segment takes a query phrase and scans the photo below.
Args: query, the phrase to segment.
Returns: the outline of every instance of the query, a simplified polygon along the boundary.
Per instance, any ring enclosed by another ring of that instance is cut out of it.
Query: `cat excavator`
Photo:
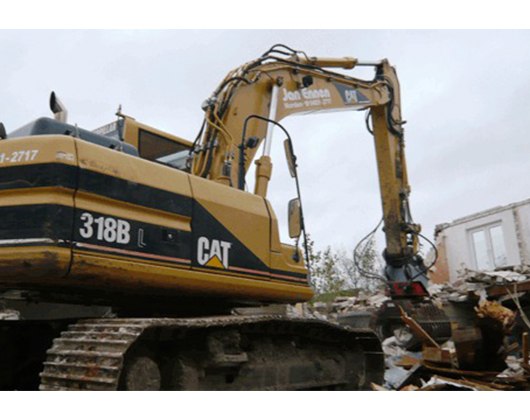
[[[232,70],[203,104],[204,122],[193,143],[144,124],[118,111],[116,121],[93,132],[67,123],[66,108],[53,92],[49,102],[55,118],[40,118],[8,134],[0,129],[0,286],[3,315],[0,325],[0,388],[55,390],[225,390],[364,389],[383,380],[384,361],[379,337],[371,330],[296,316],[287,304],[308,301],[314,296],[309,283],[306,236],[293,141],[279,121],[291,115],[325,111],[367,111],[367,128],[373,134],[382,202],[385,239],[385,276],[390,294],[396,299],[426,299],[426,269],[418,253],[420,226],[412,222],[408,202],[409,194],[398,78],[388,60],[362,61],[352,58],[317,58],[278,44],[259,57]],[[290,244],[281,243],[277,217],[266,195],[272,174],[271,147],[274,129],[284,132],[287,161],[299,195],[288,203]],[[343,71],[362,66],[375,68],[374,80],[356,79]],[[247,191],[245,178],[253,162],[256,168],[254,191]]]

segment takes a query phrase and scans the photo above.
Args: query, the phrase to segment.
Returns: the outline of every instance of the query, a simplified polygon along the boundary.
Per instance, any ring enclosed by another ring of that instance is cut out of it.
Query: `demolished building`
[[[437,225],[435,229],[435,240],[438,251],[438,259],[434,269],[430,274],[430,278],[433,283],[454,283],[463,269],[469,269],[477,271],[490,271],[496,268],[512,266],[530,265],[530,199],[493,208],[463,217],[450,222]]]
[[[312,304],[312,316],[322,317],[355,327],[372,327],[380,321],[381,307],[394,305],[401,313],[401,319],[407,327],[402,328],[394,321],[390,331],[376,329],[382,340],[386,359],[385,385],[374,384],[373,389],[427,390],[450,389],[499,390],[530,389],[530,375],[528,334],[530,330],[530,199],[484,211],[436,226],[436,243],[438,250],[438,261],[430,273],[429,301],[444,314],[450,326],[446,339],[441,340],[442,334],[431,338],[429,317],[433,315],[432,310],[422,316],[417,306],[406,302],[394,303],[383,295],[366,296],[362,293],[354,297],[339,297],[333,302]]]

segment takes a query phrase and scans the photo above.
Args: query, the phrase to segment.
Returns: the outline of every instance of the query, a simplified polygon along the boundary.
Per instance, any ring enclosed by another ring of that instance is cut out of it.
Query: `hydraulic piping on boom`
[[[245,175],[261,143],[265,142],[263,155],[257,159],[256,181],[254,193],[265,197],[272,170],[270,151],[273,128],[285,117],[295,114],[334,110],[367,110],[367,126],[374,139],[382,204],[386,247],[384,254],[386,265],[385,272],[392,296],[426,296],[426,268],[417,250],[421,227],[412,220],[409,204],[410,189],[406,166],[403,121],[401,114],[399,82],[395,70],[387,60],[361,61],[351,57],[337,58],[317,58],[281,45],[275,45],[259,58],[234,69],[204,103],[205,119],[192,149],[191,170],[193,174],[243,189]],[[352,69],[360,66],[369,66],[375,68],[375,78],[370,81],[354,78],[328,69]],[[240,139],[238,133],[244,133]]]

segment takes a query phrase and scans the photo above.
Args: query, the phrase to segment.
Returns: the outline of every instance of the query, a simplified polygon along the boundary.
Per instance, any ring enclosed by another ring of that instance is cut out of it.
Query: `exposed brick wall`
[[[440,284],[449,283],[449,270],[445,242],[445,237],[443,234],[438,236],[436,241],[436,245],[438,252],[438,258],[435,265],[431,270],[429,274],[430,281],[433,283]]]

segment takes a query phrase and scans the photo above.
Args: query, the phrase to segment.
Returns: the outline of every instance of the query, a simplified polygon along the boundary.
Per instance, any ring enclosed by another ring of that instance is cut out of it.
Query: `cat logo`
[[[198,247],[197,252],[197,261],[199,265],[210,267],[228,269],[229,263],[229,251],[232,245],[230,242],[222,241],[213,239],[211,240],[205,237],[200,237],[197,243]]]
[[[356,90],[349,89],[344,91],[345,102],[348,104],[354,104],[359,102]]]

